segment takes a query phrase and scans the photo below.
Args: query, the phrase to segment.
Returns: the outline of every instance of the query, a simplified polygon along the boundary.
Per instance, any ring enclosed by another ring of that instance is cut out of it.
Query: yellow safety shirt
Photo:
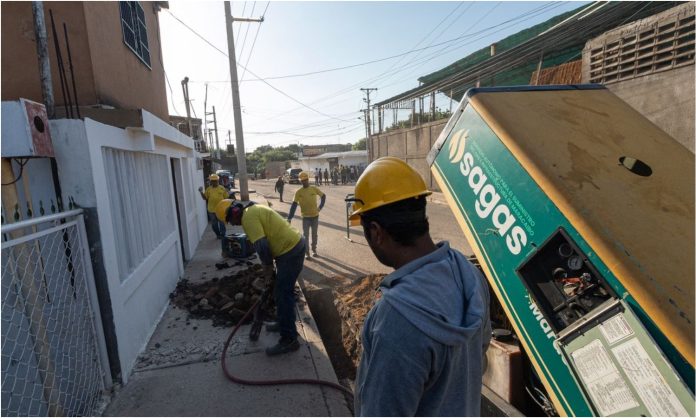
[[[224,187],[220,185],[214,187],[210,186],[205,189],[204,195],[207,200],[207,212],[215,212],[216,206],[220,201],[229,197],[229,191]]]
[[[304,217],[315,217],[319,215],[319,212],[317,202],[317,197],[321,197],[325,194],[318,188],[311,185],[307,187],[302,187],[295,192],[294,198],[294,202],[298,203],[301,209],[301,215]]]
[[[265,237],[268,241],[272,256],[275,258],[289,252],[301,240],[301,235],[299,231],[293,227],[282,217],[274,210],[266,206],[260,205],[252,205],[244,210],[244,214],[242,218],[242,226],[249,240],[254,243],[260,239]]]

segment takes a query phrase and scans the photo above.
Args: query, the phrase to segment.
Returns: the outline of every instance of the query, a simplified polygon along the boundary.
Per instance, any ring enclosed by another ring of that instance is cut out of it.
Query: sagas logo
[[[466,141],[468,139],[469,131],[467,130],[460,130],[455,133],[452,137],[450,141],[449,148],[449,156],[450,162],[456,164],[460,162],[463,156],[465,151]]]
[[[504,237],[508,250],[515,255],[519,254],[527,242],[527,236],[523,228],[517,224],[517,220],[506,204],[500,202],[501,198],[493,184],[487,183],[488,178],[480,166],[475,165],[474,157],[470,152],[466,152],[466,144],[469,134],[469,130],[459,130],[452,135],[449,145],[449,158],[451,163],[458,164],[460,173],[468,179],[468,185],[478,198],[474,204],[477,215],[482,219],[490,218],[492,223],[500,237]]]

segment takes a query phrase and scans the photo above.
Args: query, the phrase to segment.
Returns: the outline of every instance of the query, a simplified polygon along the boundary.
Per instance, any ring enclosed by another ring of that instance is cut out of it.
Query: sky
[[[284,146],[291,144],[313,145],[335,143],[353,143],[366,136],[363,114],[365,93],[359,88],[378,88],[370,94],[372,104],[418,86],[418,78],[438,70],[509,35],[580,6],[587,2],[511,2],[489,1],[472,2],[392,1],[387,2],[252,1],[231,3],[232,17],[265,18],[262,23],[233,22],[239,80],[245,148],[247,152],[261,145]],[[200,1],[169,1],[169,9],[160,11],[160,32],[167,83],[168,106],[171,114],[186,116],[181,81],[188,76],[192,117],[204,118],[204,102],[209,113],[215,105],[220,145],[224,150],[231,130],[231,143],[235,144],[235,136],[224,7],[224,2]],[[439,97],[436,102],[441,108],[448,106]],[[400,119],[408,118],[405,110]]]

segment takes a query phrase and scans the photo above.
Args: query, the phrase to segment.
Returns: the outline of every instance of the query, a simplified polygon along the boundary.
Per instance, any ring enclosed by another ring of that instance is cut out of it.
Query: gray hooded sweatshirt
[[[486,281],[477,269],[459,252],[450,248],[448,242],[440,242],[436,251],[406,264],[385,277],[380,285],[382,296],[368,314],[362,332],[363,351],[356,378],[355,416],[480,416],[482,377],[485,352],[490,341],[489,296]]]

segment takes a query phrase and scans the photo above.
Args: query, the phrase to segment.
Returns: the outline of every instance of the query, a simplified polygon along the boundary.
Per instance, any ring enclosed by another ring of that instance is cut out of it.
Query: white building
[[[343,165],[349,167],[354,166],[362,171],[368,165],[368,155],[367,150],[361,150],[357,151],[335,152],[325,153],[317,156],[309,157],[300,157],[295,165],[293,161],[292,168],[301,168],[312,176],[316,168],[320,168],[323,172],[326,168],[330,171],[335,167]]]

